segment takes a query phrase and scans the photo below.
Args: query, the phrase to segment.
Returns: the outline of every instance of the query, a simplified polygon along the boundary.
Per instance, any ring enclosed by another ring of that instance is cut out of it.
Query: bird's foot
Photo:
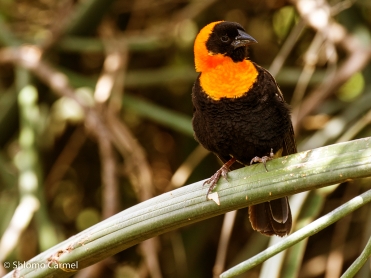
[[[268,173],[268,170],[266,166],[266,162],[273,159],[274,157],[273,149],[271,148],[270,154],[269,156],[257,157],[257,156],[252,159],[250,163],[250,165],[253,163],[260,162],[258,163],[263,163],[266,170]]]
[[[210,185],[207,193],[206,198],[215,187],[217,183],[221,176],[225,178],[228,182],[227,175],[228,171],[229,173],[229,169],[236,160],[235,158],[232,158],[224,164],[223,165],[211,178],[205,181],[203,185],[208,184]]]

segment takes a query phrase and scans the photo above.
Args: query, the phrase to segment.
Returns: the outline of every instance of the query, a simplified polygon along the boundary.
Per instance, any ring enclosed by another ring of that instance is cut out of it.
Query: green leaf
[[[264,165],[258,164],[228,173],[229,183],[224,179],[220,180],[215,190],[219,193],[220,201],[219,206],[205,198],[207,187],[202,187],[202,181],[165,193],[127,209],[89,228],[42,253],[29,261],[33,263],[78,263],[79,269],[84,268],[147,239],[190,224],[237,209],[292,194],[318,188],[356,178],[371,176],[371,138],[365,138],[349,142],[337,144],[276,159],[267,163],[269,172],[265,171]],[[72,273],[60,268],[45,268],[31,269],[25,268],[17,270],[19,276],[36,277],[42,277],[54,275],[60,277],[69,277]],[[12,277],[13,271],[4,277]]]
[[[285,6],[277,11],[273,16],[273,28],[277,36],[280,40],[284,39],[290,30],[290,28],[292,25],[292,23],[295,18],[295,11],[293,6]]]
[[[354,100],[355,98],[361,94],[364,89],[365,85],[365,81],[363,75],[359,72],[354,74],[351,78],[340,87],[337,93],[338,98],[343,101],[349,102]]]

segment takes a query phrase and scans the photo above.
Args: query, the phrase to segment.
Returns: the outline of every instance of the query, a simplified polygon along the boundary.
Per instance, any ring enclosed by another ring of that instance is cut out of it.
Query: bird
[[[266,162],[274,158],[292,154],[297,152],[289,106],[285,101],[282,93],[273,76],[265,69],[249,59],[248,54],[248,46],[258,43],[239,23],[226,21],[215,21],[202,28],[195,39],[194,46],[195,69],[199,74],[193,86],[192,91],[193,114],[192,123],[195,139],[205,148],[216,155],[224,164],[213,176],[203,184],[209,184],[208,196],[222,176],[227,179],[230,170],[247,166],[257,162],[262,162],[266,168]],[[282,237],[289,234],[292,226],[292,216],[287,196],[271,201],[249,206],[249,218],[253,229],[267,236],[276,235]]]

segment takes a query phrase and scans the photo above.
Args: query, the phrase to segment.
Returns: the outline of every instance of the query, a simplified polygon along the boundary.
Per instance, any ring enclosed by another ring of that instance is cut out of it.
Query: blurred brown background
[[[371,49],[371,2],[366,0],[323,1],[317,0],[284,1],[258,0],[230,1],[108,0],[64,1],[46,0],[1,0],[0,5],[0,143],[0,261],[24,261],[109,216],[142,201],[180,186],[208,178],[220,167],[217,159],[198,146],[193,137],[191,125],[192,110],[191,89],[196,77],[193,61],[193,41],[200,28],[214,20],[238,21],[259,43],[250,48],[250,58],[272,72],[291,106],[299,151],[371,135]],[[77,273],[75,277],[212,277],[218,246],[224,216],[220,216],[166,234],[124,251],[91,268]],[[287,258],[280,277],[338,277],[361,252],[371,232],[371,206],[368,205],[309,239],[293,261]],[[226,269],[266,248],[269,239],[251,230],[246,208],[237,213],[222,269]],[[324,214],[370,187],[370,179],[363,179],[310,193],[305,204],[313,209],[298,225]],[[361,271],[358,277],[371,277],[370,262]],[[259,277],[260,265],[241,277]],[[218,273],[220,265],[214,269]]]

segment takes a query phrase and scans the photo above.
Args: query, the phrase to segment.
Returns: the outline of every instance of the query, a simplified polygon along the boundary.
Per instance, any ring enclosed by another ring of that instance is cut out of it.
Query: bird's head
[[[196,70],[200,72],[216,66],[224,61],[224,59],[230,59],[236,63],[243,61],[247,56],[247,46],[258,42],[253,37],[246,33],[243,27],[239,24],[234,22],[218,21],[209,24],[202,29],[197,36],[195,41],[194,48]]]

